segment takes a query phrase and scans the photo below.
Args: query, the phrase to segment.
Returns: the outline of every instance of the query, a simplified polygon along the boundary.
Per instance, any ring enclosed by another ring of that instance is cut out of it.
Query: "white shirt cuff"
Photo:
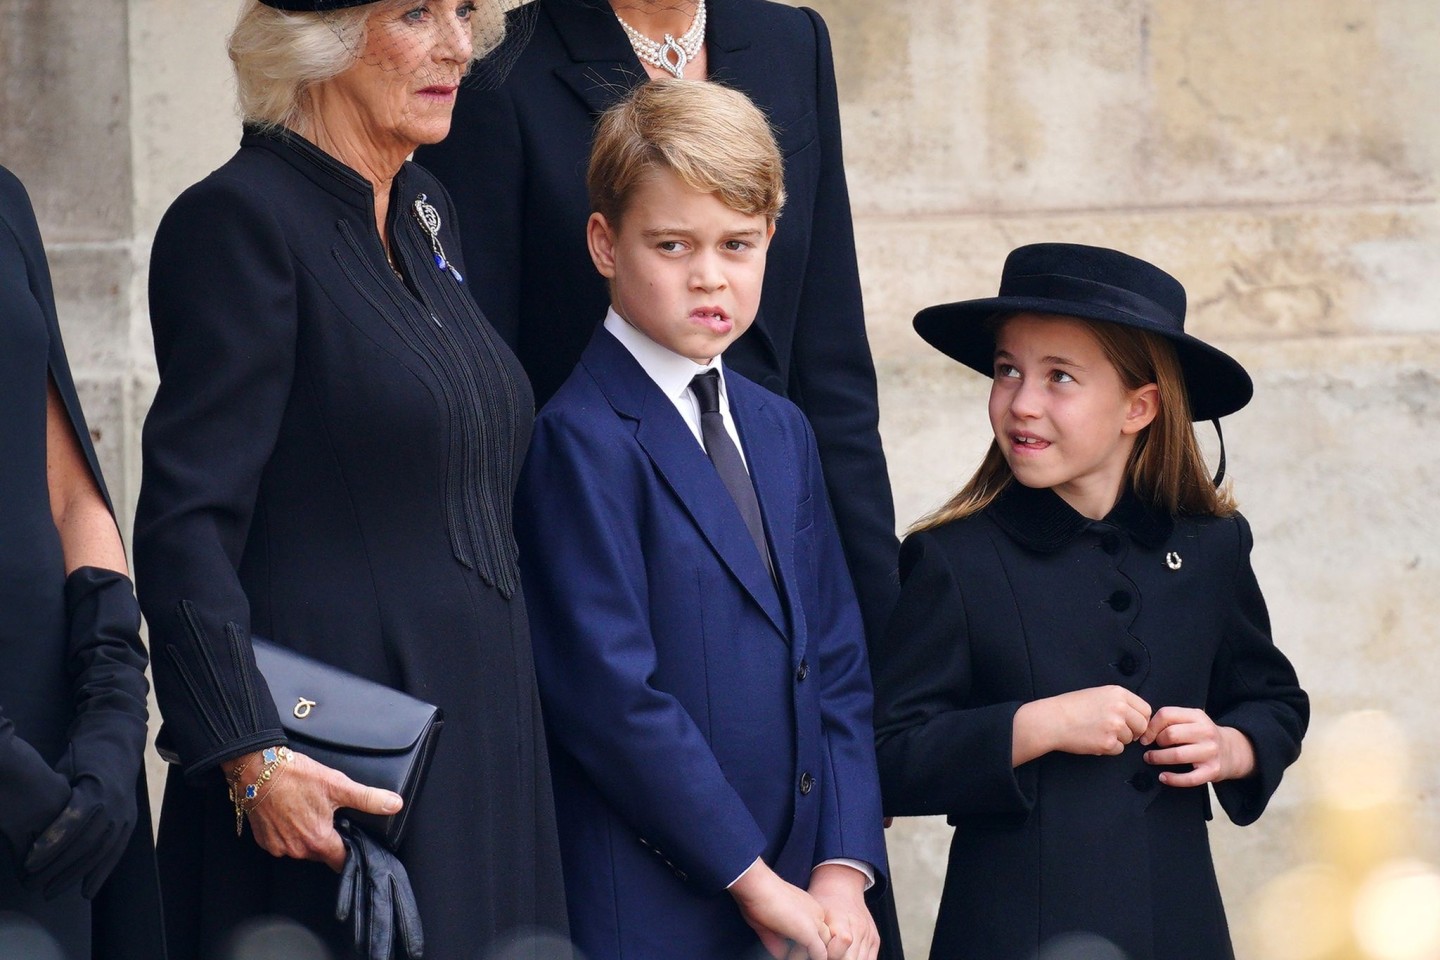
[[[865,891],[869,891],[875,884],[875,875],[873,867],[865,862],[847,858],[837,858],[824,861],[816,867],[831,864],[838,864],[852,868],[863,874],[866,879]]]

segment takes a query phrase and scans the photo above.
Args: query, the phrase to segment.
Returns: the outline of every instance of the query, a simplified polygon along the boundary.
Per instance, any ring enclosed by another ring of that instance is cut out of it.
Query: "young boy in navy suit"
[[[540,413],[517,497],[517,525],[538,677],[548,730],[572,935],[588,960],[780,957],[874,960],[879,941],[863,895],[886,871],[871,724],[872,698],[861,620],[833,521],[810,427],[794,405],[725,369],[720,356],[748,328],[758,308],[767,247],[784,199],[781,160],[766,119],[743,95],[711,83],[666,79],[645,84],[601,118],[591,156],[589,245],[596,267],[609,283],[612,306],[572,375]]]

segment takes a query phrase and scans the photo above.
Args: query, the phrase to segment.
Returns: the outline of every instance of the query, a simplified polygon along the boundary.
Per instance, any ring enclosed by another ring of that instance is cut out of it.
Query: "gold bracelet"
[[[229,798],[234,805],[236,817],[236,836],[240,836],[243,831],[243,823],[247,812],[259,803],[261,787],[272,780],[276,774],[294,755],[286,745],[268,747],[261,751],[261,760],[264,765],[257,779],[241,788],[241,778],[248,762],[237,769],[229,778],[228,789]]]

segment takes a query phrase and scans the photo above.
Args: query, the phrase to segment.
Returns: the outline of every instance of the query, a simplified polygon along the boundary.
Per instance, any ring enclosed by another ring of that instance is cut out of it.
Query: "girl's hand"
[[[247,814],[256,842],[273,856],[324,862],[338,873],[345,861],[345,846],[334,826],[334,812],[342,807],[380,815],[389,815],[399,811],[404,803],[398,794],[357,783],[339,771],[321,764],[302,754],[292,752],[292,757],[281,769],[257,802],[252,804]],[[258,773],[264,766],[258,753],[236,758],[222,765],[227,774],[241,764],[246,764],[246,774]]]
[[[1235,728],[1218,726],[1202,709],[1167,706],[1156,712],[1140,739],[1143,745],[1156,744],[1161,748],[1148,751],[1144,758],[1147,763],[1164,766],[1190,764],[1194,769],[1183,773],[1164,771],[1159,774],[1160,781],[1167,786],[1191,787],[1219,781],[1244,778],[1254,771],[1255,761],[1253,746],[1247,736]]]
[[[1014,719],[1013,759],[1015,767],[1052,751],[1084,755],[1118,755],[1145,732],[1151,717],[1151,707],[1134,693],[1120,686],[1111,685],[1084,689],[1023,704]]]

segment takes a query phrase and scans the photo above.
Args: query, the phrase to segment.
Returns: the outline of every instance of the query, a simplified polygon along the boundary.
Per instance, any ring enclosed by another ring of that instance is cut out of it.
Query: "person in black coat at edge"
[[[590,209],[584,177],[596,117],[647,78],[675,75],[720,82],[746,93],[770,118],[783,154],[787,202],[769,251],[760,311],[751,329],[725,354],[728,366],[798,405],[812,423],[842,544],[858,597],[872,659],[898,594],[894,509],[879,431],[875,372],[867,340],[842,148],[838,100],[829,32],[817,12],[767,0],[536,0],[511,12],[512,29],[497,59],[507,73],[498,83],[482,66],[461,89],[450,137],[420,149],[415,157],[445,183],[456,203],[477,299],[496,328],[517,352],[542,406],[569,376],[609,303],[605,284],[592,268],[584,238]],[[890,905],[876,911],[886,957],[899,958],[899,934]]]
[[[161,383],[145,424],[135,553],[140,597],[151,630],[163,744],[177,763],[167,781],[158,844],[172,957],[208,958],[249,919],[275,913],[312,929],[338,956],[403,954],[435,960],[469,960],[501,951],[534,956],[537,929],[565,933],[566,916],[545,744],[511,526],[512,489],[528,442],[534,403],[522,369],[474,304],[450,198],[435,178],[406,159],[417,145],[446,135],[456,90],[473,56],[494,45],[505,24],[498,3],[461,0],[246,0],[229,43],[246,127],[238,153],[175,201],[156,232],[149,299]],[[438,705],[446,723],[396,857],[334,819],[339,808],[393,814],[401,800],[287,749],[277,709],[253,658],[252,634]],[[336,921],[339,867],[361,860],[377,894],[349,930]]]
[[[159,900],[143,762],[147,717],[146,654],[139,638],[140,614],[128,576],[125,554],[64,351],[42,241],[28,197],[20,181],[0,166],[0,411],[0,612],[0,837],[0,913],[19,914],[42,927],[69,960],[164,957]]]

